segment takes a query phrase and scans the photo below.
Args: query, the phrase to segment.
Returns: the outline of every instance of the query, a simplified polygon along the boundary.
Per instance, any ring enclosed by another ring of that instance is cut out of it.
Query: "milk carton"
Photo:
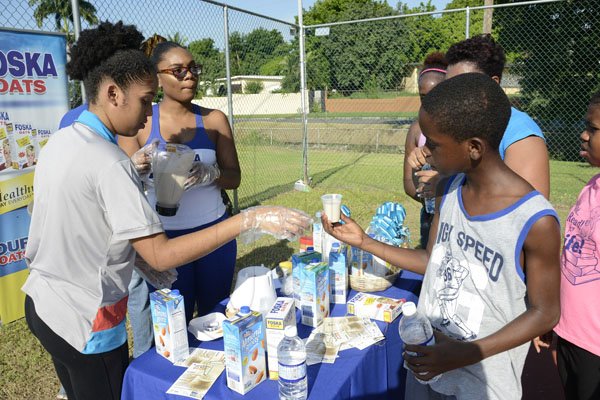
[[[294,298],[278,297],[271,310],[266,316],[265,324],[266,326],[267,353],[268,358],[269,378],[274,380],[278,380],[278,369],[277,348],[284,335],[285,326],[296,326],[296,310],[294,306]]]
[[[301,279],[300,296],[302,323],[309,326],[316,327],[322,323],[323,319],[329,316],[329,311],[330,307],[329,300],[329,269],[327,263],[322,262],[318,263],[312,263],[304,266],[301,271],[302,276]]]
[[[401,312],[401,306],[405,303],[405,299],[395,299],[362,292],[357,294],[347,302],[347,310],[348,314],[352,314],[357,316],[366,317],[385,322],[392,322]]]
[[[330,293],[330,302],[336,304],[346,304],[348,292],[348,260],[348,246],[344,244],[334,243],[331,250],[328,263],[329,267]]]
[[[320,262],[322,258],[321,253],[314,251],[309,251],[307,252],[302,252],[292,255],[292,273],[294,298],[296,307],[300,309],[300,295],[301,279],[303,278],[303,274],[301,272],[304,266],[309,264],[312,262]]]
[[[265,350],[265,332],[262,313],[254,311],[250,311],[249,307],[244,306],[239,314],[223,322],[223,331],[227,387],[241,394],[245,394],[267,378]]]
[[[181,361],[189,356],[187,329],[183,296],[176,290],[163,289],[150,293],[150,299],[151,311],[156,349],[159,354],[168,359],[173,363]]]

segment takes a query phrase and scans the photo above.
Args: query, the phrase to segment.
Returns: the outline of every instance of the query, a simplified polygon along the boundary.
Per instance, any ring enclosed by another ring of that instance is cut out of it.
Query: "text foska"
[[[44,94],[46,91],[46,78],[56,78],[58,74],[52,54],[35,52],[23,52],[16,50],[10,50],[6,52],[0,50],[0,94]]]

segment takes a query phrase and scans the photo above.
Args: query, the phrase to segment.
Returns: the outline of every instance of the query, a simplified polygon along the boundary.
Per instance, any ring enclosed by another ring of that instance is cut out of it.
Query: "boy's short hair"
[[[591,98],[589,104],[591,106],[595,106],[600,105],[600,91],[598,92],[596,92]]]
[[[501,79],[506,59],[502,46],[495,41],[491,35],[488,34],[478,35],[454,44],[450,47],[446,53],[446,60],[450,66],[462,62],[471,62],[475,64],[479,70],[491,77],[496,76]]]
[[[501,140],[510,118],[511,110],[509,100],[499,85],[489,77],[480,73],[465,73],[441,82],[428,93],[422,101],[422,108],[431,118],[436,126],[442,133],[453,137],[458,143],[476,136],[488,142],[494,149],[498,149]]]

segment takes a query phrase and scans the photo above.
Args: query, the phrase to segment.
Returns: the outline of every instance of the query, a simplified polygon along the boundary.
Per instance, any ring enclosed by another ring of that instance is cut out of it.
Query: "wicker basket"
[[[399,274],[402,269],[395,267],[389,270],[390,273],[384,276],[378,276],[371,274],[364,274],[358,275],[354,274],[350,274],[350,285],[352,289],[362,292],[373,292],[386,290],[388,288],[393,285]]]

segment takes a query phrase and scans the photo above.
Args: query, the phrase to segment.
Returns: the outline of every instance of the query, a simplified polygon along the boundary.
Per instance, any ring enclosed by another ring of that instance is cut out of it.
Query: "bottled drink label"
[[[301,381],[306,378],[306,362],[304,361],[299,364],[294,365],[290,365],[284,364],[280,362],[278,363],[279,369],[279,379],[289,383]]]
[[[425,211],[429,214],[434,214],[435,210],[435,197],[425,197],[424,200]],[[422,166],[421,170],[425,171],[428,170],[432,170],[432,169],[431,165],[427,163]]]

